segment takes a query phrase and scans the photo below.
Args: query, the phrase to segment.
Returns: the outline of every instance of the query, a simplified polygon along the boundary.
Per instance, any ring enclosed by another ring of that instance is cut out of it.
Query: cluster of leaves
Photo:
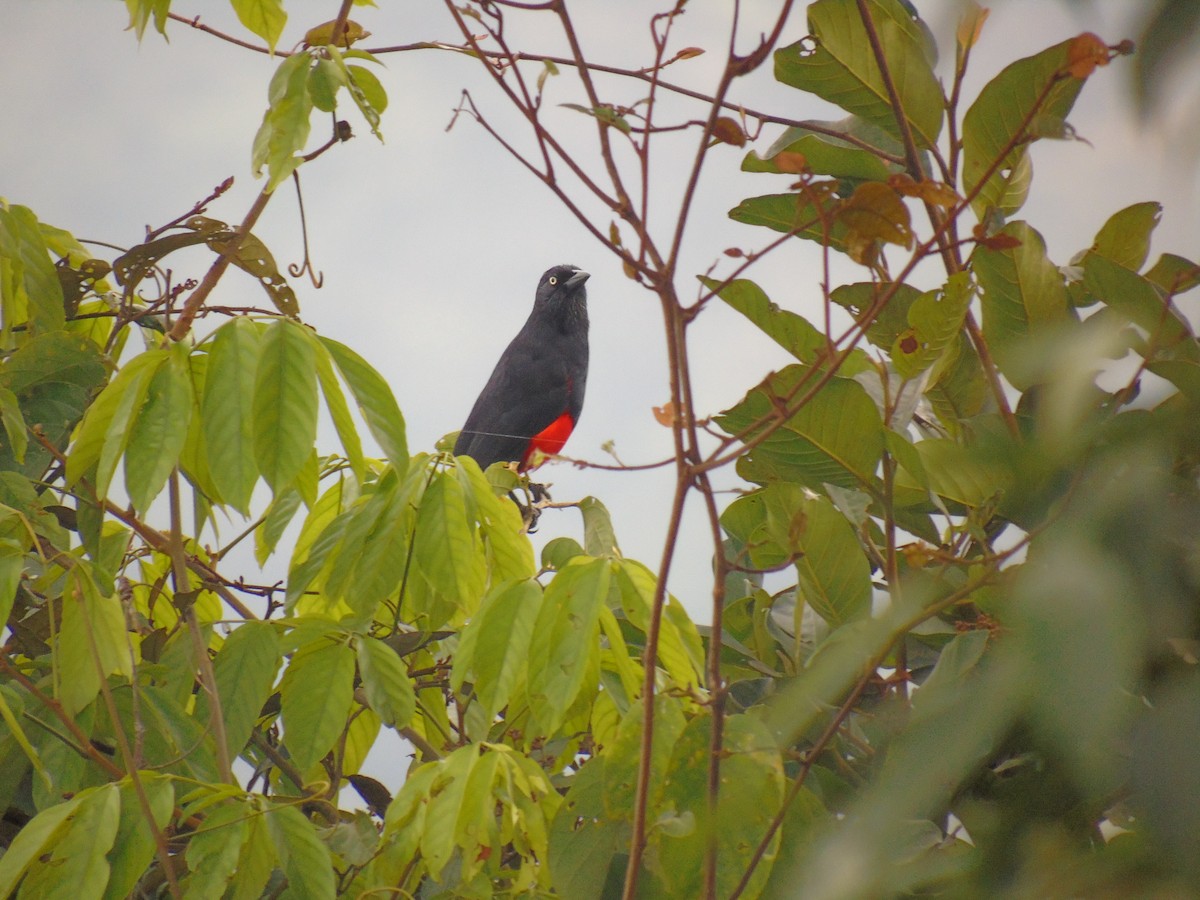
[[[742,169],[789,179],[787,190],[745,199],[729,216],[779,233],[724,278],[705,277],[702,305],[719,297],[796,358],[715,419],[724,436],[708,458],[677,458],[685,487],[716,466],[734,463],[747,489],[721,513],[714,628],[697,627],[647,567],[622,556],[603,504],[581,500],[582,540],[554,538],[536,558],[509,492],[514,476],[441,453],[409,455],[401,413],[385,381],[356,353],[300,324],[292,292],[255,236],[192,213],[109,263],[19,205],[0,208],[0,609],[8,628],[0,657],[0,805],[6,809],[0,895],[359,896],[372,892],[443,896],[863,897],[946,888],[963,895],[1171,891],[1199,879],[1193,748],[1200,739],[1197,462],[1200,347],[1174,298],[1200,283],[1197,264],[1166,253],[1146,267],[1159,206],[1144,202],[1114,214],[1070,265],[1054,265],[1036,228],[1017,217],[1032,186],[1031,145],[1072,135],[1066,117],[1085,82],[1114,52],[1091,34],[1060,43],[999,72],[959,116],[960,84],[985,14],[972,8],[959,29],[950,96],[935,75],[936,50],[922,22],[901,0],[819,0],[808,8],[809,39],[774,51],[776,79],[842,106],[849,119],[795,125]],[[253,157],[273,188],[304,162],[312,111],[333,111],[343,86],[375,130],[387,96],[350,51],[341,20],[280,62]],[[168,254],[200,242],[260,279],[275,309],[235,316],[203,335],[175,331],[199,312],[183,289],[151,277]],[[842,334],[819,328],[742,275],[763,252],[786,253],[794,240],[818,241],[865,273],[826,292],[826,322],[851,321]],[[252,585],[228,574],[230,550],[252,536],[256,557],[288,556],[286,586]],[[396,793],[360,772],[369,750],[404,738],[418,757]],[[284,21],[245,18],[278,5],[234,3],[246,25],[274,46]],[[629,122],[589,97],[605,154],[609,127],[635,141]],[[652,254],[624,248],[615,225],[607,243],[636,278]],[[168,4],[130,1],[135,26],[165,25]],[[337,455],[316,448],[321,399],[341,445]],[[945,280],[925,291],[909,280],[922,261],[939,260]],[[223,513],[244,515],[253,525],[214,550]],[[745,139],[715,103],[706,136]],[[340,809],[343,789],[354,788],[367,809]],[[676,433],[700,417],[679,400]],[[488,68],[494,78],[519,78],[517,65]],[[791,573],[782,589],[767,589],[769,572]],[[362,425],[384,456],[365,455]]]

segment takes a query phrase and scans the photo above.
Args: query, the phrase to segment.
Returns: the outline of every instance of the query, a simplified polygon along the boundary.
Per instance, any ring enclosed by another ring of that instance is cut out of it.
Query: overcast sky
[[[313,264],[326,276],[323,290],[293,278],[305,322],[355,348],[389,379],[407,419],[411,450],[429,450],[440,436],[459,427],[504,346],[527,315],[537,277],[551,264],[574,263],[591,272],[592,365],[584,414],[567,452],[607,462],[600,446],[611,439],[625,463],[647,463],[670,455],[670,435],[650,413],[668,397],[658,300],[623,277],[620,266],[540,185],[467,118],[445,132],[464,86],[506,136],[527,149],[527,134],[474,60],[447,52],[389,54],[379,74],[392,100],[382,125],[386,144],[377,142],[354,112],[345,112],[359,137],[302,169]],[[277,62],[172,22],[169,44],[150,30],[139,47],[120,3],[44,1],[3,4],[0,26],[9,38],[0,59],[0,109],[8,132],[0,147],[0,195],[83,237],[131,246],[152,226],[176,217],[230,174],[237,184],[208,214],[236,224],[260,187],[249,172],[250,146],[265,107],[267,83]],[[1120,60],[1090,79],[1070,121],[1091,144],[1042,142],[1034,150],[1035,183],[1025,216],[1045,235],[1052,258],[1061,265],[1086,245],[1109,214],[1133,202],[1158,199],[1167,206],[1153,249],[1197,256],[1196,159],[1171,147],[1171,132],[1137,123],[1128,100],[1128,61]],[[1138,36],[1129,19],[1143,4],[1128,0],[1073,5],[998,0],[973,60],[968,97],[1006,63],[1088,29],[1111,43]],[[556,465],[540,471],[560,501],[596,494],[609,506],[623,551],[657,569],[673,477],[670,470],[615,474]],[[714,303],[692,329],[692,358],[702,416],[731,405],[768,371],[789,359],[736,314]],[[740,150],[721,146],[710,157],[685,243],[679,283],[685,297],[725,247],[761,245],[767,233],[730,222],[725,213],[743,197],[784,189],[780,177],[739,173]],[[584,50],[594,61],[642,67],[651,61],[646,0],[571,3]],[[356,8],[373,48],[425,40],[460,40],[442,3],[380,0],[380,9]],[[670,67],[669,79],[706,91],[714,86],[727,33],[728,3],[694,3],[676,27],[675,48],[697,45],[715,52]],[[799,242],[766,260],[755,276],[778,303],[820,321],[819,258],[811,245]],[[688,505],[682,553],[670,583],[698,619],[707,619],[710,552],[699,502]],[[662,139],[655,157],[652,226],[665,241],[697,136],[689,132]],[[799,118],[840,119],[842,112],[772,81],[769,65],[735,86],[732,99]],[[601,171],[590,149],[595,130],[577,114],[554,105],[581,99],[572,75],[566,70],[548,85],[547,123],[564,134],[592,172]],[[282,266],[302,258],[294,191],[286,184],[257,229]],[[510,25],[513,46],[560,54],[565,45],[550,16],[516,16]],[[953,57],[954,2],[917,0],[942,44],[944,78]],[[308,27],[334,16],[338,3],[295,2],[281,47],[293,47]],[[175,10],[251,40],[223,2],[175,3]],[[218,303],[267,305],[254,282],[232,270],[220,287]],[[739,50],[744,52],[768,25],[775,3],[746,2]],[[574,510],[547,513],[538,539],[581,533]],[[170,258],[178,276],[200,277],[210,260],[206,250]],[[696,118],[700,108],[671,100],[661,122]],[[605,79],[614,100],[635,101],[644,88]],[[783,38],[785,45],[805,34],[803,4],[798,4]],[[768,125],[756,146],[764,150],[780,131]],[[862,274],[846,265],[834,277],[852,281]],[[325,139],[326,123],[317,119],[312,146]]]

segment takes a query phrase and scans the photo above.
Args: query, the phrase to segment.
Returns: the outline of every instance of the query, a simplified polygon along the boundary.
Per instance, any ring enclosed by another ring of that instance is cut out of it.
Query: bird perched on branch
[[[588,367],[588,322],[585,284],[590,275],[575,266],[560,265],[547,270],[539,279],[532,311],[519,333],[506,348],[472,409],[455,444],[454,454],[470,456],[484,469],[497,461],[514,462],[522,473],[535,464],[537,455],[559,453],[579,420],[584,399]]]

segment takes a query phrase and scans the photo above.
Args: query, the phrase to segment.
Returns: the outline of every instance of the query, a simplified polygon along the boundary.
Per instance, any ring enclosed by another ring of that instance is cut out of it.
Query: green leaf
[[[514,504],[496,495],[488,479],[471,457],[460,457],[454,471],[466,492],[469,506],[473,505],[483,539],[489,563],[489,578],[492,583],[529,578],[535,574],[533,547],[524,529],[520,513]]]
[[[815,94],[897,136],[901,133],[891,101],[855,0],[820,0],[808,7],[808,29],[816,43],[801,41],[775,51],[775,76],[780,82]],[[898,0],[869,0],[868,9],[905,116],[920,147],[934,148],[941,129],[945,102],[933,69],[933,49],[926,27]]]
[[[247,820],[247,833],[236,868],[236,876],[228,900],[259,900],[266,892],[266,887],[275,867],[276,855],[271,839],[271,832],[263,816],[253,816]]]
[[[346,724],[352,702],[355,661],[354,651],[345,643],[322,638],[305,645],[298,650],[285,670],[280,686],[285,745],[298,768],[305,772],[331,750]]]
[[[486,575],[478,537],[467,518],[465,495],[462,485],[451,473],[440,471],[434,474],[420,501],[414,539],[413,562],[419,575],[435,597],[469,614],[476,608],[484,592]]]
[[[409,460],[406,438],[405,423],[390,387],[381,375],[352,350],[329,338],[320,338],[321,343],[327,348],[353,395],[367,425],[382,450],[401,478],[405,475]]]
[[[261,568],[266,561],[273,553],[300,506],[302,499],[298,490],[290,489],[272,499],[262,518],[261,524],[255,530],[255,560]]]
[[[739,475],[759,483],[775,480],[797,480],[817,490],[826,482],[852,488],[872,480],[883,449],[883,423],[877,407],[863,388],[852,380],[834,377],[823,386],[796,412],[738,462]],[[812,371],[795,364],[769,376],[761,385],[753,389],[737,406],[718,417],[718,423],[729,434],[743,434],[752,439],[766,424],[774,424],[777,406],[785,398],[805,395],[799,387],[802,378],[810,378]]]
[[[589,666],[598,653],[599,610],[608,593],[611,570],[608,559],[580,559],[561,570],[551,581],[545,592],[529,651],[529,693],[535,720],[534,729],[537,734],[550,735],[560,726],[582,687]]]
[[[589,496],[582,499],[579,503],[579,508],[583,518],[584,532],[584,546],[586,554],[593,557],[619,557],[620,553],[611,519],[607,509],[597,498]]]
[[[316,360],[319,383],[328,409],[352,470],[360,484],[366,479],[366,468],[361,443],[342,389],[335,376],[328,349],[322,344],[316,344]]]
[[[1172,296],[1188,291],[1200,284],[1200,265],[1177,255],[1165,253],[1144,276]]]
[[[0,384],[16,395],[26,425],[39,425],[45,440],[52,446],[64,451],[72,432],[92,400],[94,392],[104,383],[107,374],[99,347],[87,338],[63,332],[55,332],[34,337],[0,363]],[[14,448],[5,432],[0,434],[0,469],[21,472],[31,478],[41,478],[51,459],[51,453],[38,443],[27,446],[23,465],[16,462]]]
[[[120,793],[115,783],[81,792],[81,802],[69,815],[62,829],[55,834],[52,847],[30,863],[22,884],[21,895],[47,900],[100,900],[104,895],[111,869],[107,857],[118,831],[120,816]]]
[[[668,897],[701,897],[703,893],[705,852],[709,835],[715,830],[717,846],[717,896],[730,897],[750,864],[759,842],[782,803],[785,784],[782,761],[774,739],[757,718],[747,715],[729,715],[724,722],[720,774],[722,786],[713,818],[709,819],[707,786],[711,717],[703,714],[692,720],[674,745],[662,806],[679,818],[690,817],[696,826],[676,835],[660,828],[651,834],[656,850],[653,869],[664,885]],[[747,885],[746,896],[756,896],[769,875],[779,838],[777,832]]]
[[[897,337],[909,326],[908,311],[922,292],[908,284],[858,282],[853,284],[840,285],[831,292],[830,299],[852,313],[857,321],[869,314],[873,316],[871,324],[867,327],[866,336],[874,346],[890,351]],[[875,309],[886,292],[889,296],[880,309]]]
[[[514,685],[524,670],[529,657],[529,649],[542,600],[542,591],[537,581],[530,579],[498,585],[485,597],[479,609],[462,630],[451,676],[451,687],[458,692],[466,681],[473,681],[476,701],[482,706],[484,720],[490,722],[496,714],[507,705]]]
[[[677,600],[668,594],[660,624],[657,661],[680,687],[698,687],[703,681],[704,653],[699,634]],[[613,574],[620,592],[621,607],[630,623],[644,633],[648,630],[658,580],[650,570],[640,563],[630,560],[618,560],[613,563]]]
[[[835,218],[832,199],[822,201],[820,208],[813,204],[807,195],[799,193],[787,193],[746,198],[728,213],[730,218],[740,223],[766,227],[778,232],[794,234],[799,237],[825,244],[834,249],[844,252],[846,244],[847,227]]]
[[[958,336],[956,348],[952,347],[936,375],[935,383],[927,387],[926,393],[941,423],[953,434],[959,433],[962,422],[982,412],[990,398],[988,382],[978,355],[966,334]]]
[[[137,413],[130,429],[125,457],[125,487],[135,508],[144,513],[165,485],[167,478],[177,464],[185,443],[195,401],[185,344],[179,343],[173,347],[164,363],[158,367],[149,383],[145,403]]]
[[[345,83],[360,112],[366,120],[374,135],[382,141],[383,137],[379,129],[381,113],[386,109],[388,101],[386,92],[378,78],[372,71],[360,66],[345,66],[342,55],[336,47],[329,46],[328,50],[336,63],[345,68]]]
[[[357,636],[356,641],[358,666],[367,700],[384,724],[394,728],[405,727],[411,720],[415,710],[415,694],[407,669],[395,650],[381,641],[371,637]]]
[[[267,166],[269,175],[265,191],[271,192],[304,161],[298,155],[305,147],[310,131],[310,118],[314,102],[309,91],[308,71],[312,61],[311,51],[298,51],[283,60],[272,79],[269,90],[269,106],[254,141],[252,156],[252,168],[256,177],[261,176],[263,165]]]
[[[247,621],[236,627],[226,639],[215,659],[214,670],[225,727],[229,756],[235,759],[244,748],[267,700],[270,696],[282,659],[275,627],[265,622]],[[197,700],[196,719],[204,724],[210,720],[207,697],[202,693]]]
[[[318,836],[315,828],[298,809],[292,806],[279,805],[272,808],[266,815],[267,826],[282,870],[287,880],[288,888],[281,896],[285,898],[302,898],[306,900],[331,900],[337,896],[334,864],[328,849]]]
[[[234,10],[243,26],[264,40],[273,54],[287,20],[287,15],[280,0],[231,0]]]
[[[822,129],[821,134],[803,126],[788,127],[762,156],[752,150],[743,161],[741,170],[749,172],[782,172],[775,160],[780,153],[797,154],[803,157],[807,168],[815,174],[854,180],[885,181],[892,172],[900,171],[903,167],[885,161],[876,154],[848,141],[823,133],[827,129],[841,132],[873,144],[882,151],[894,155],[903,155],[903,148],[893,136],[856,117],[850,117],[840,122],[811,122]]]
[[[549,837],[549,864],[555,889],[560,896],[581,900],[599,900],[606,895],[606,886],[609,881],[619,883],[624,876],[623,851],[627,850],[631,829],[628,821],[609,817],[604,805],[604,795],[607,785],[605,757],[593,757],[577,772],[552,824]]]
[[[184,885],[187,897],[199,900],[220,900],[224,895],[236,873],[240,854],[246,837],[249,808],[240,804],[231,803],[208,808],[205,812],[204,825],[187,843],[186,858],[191,874]]]
[[[961,332],[972,297],[971,285],[966,275],[962,273],[950,277],[944,289],[926,292],[914,301],[908,311],[908,328],[897,336],[891,351],[892,362],[898,374],[903,378],[913,378],[927,369],[940,359]]]
[[[990,207],[1010,216],[1024,204],[1032,169],[1027,154],[1029,140],[1037,137],[1033,121],[1037,116],[1063,123],[1083,86],[1083,80],[1066,74],[1072,41],[1068,40],[1009,65],[984,87],[965,115],[963,122],[963,184],[968,195],[980,188],[970,204],[982,221]]]
[[[1144,277],[1098,254],[1089,253],[1084,262],[1084,284],[1088,292],[1100,299],[1111,308],[1148,333],[1155,344],[1168,347],[1190,339],[1192,335],[1189,325],[1154,284]]]
[[[68,712],[78,712],[94,699],[100,688],[99,668],[105,677],[114,674],[132,675],[125,619],[119,599],[115,597],[101,597],[86,571],[81,565],[70,572],[71,592],[62,609],[62,627],[59,646],[60,678],[59,699]],[[93,652],[92,641],[97,647]]]
[[[253,448],[254,419],[253,402],[261,346],[259,326],[246,317],[235,317],[216,331],[210,352],[202,405],[207,455],[213,480],[222,498],[244,515],[248,515],[251,495],[259,474]]]
[[[1149,251],[1151,234],[1161,219],[1163,206],[1156,202],[1143,202],[1126,207],[1111,216],[1097,234],[1091,250],[1117,264],[1134,271],[1139,270],[1146,261]]]
[[[122,900],[129,897],[155,856],[155,839],[139,800],[134,784],[128,778],[119,782],[120,802],[120,817],[118,829],[109,858],[111,873],[103,900]],[[161,831],[168,826],[174,807],[174,789],[171,777],[150,772],[142,772],[138,774],[155,824]]]
[[[16,395],[6,387],[0,386],[0,417],[3,421],[4,431],[13,456],[18,465],[24,463],[28,439],[26,432],[27,427]]]
[[[121,369],[90,406],[80,425],[75,443],[68,457],[66,472],[69,483],[74,484],[95,468],[95,489],[98,498],[104,498],[117,464],[129,439],[130,423],[143,404],[152,379],[167,357],[166,350],[152,350],[135,357]]]
[[[994,459],[979,451],[949,439],[925,439],[915,445],[933,491],[945,499],[972,508],[977,508],[1001,495],[1011,485],[1011,475]],[[902,471],[897,478],[897,485],[915,486]]]
[[[14,205],[0,208],[0,265],[5,271],[0,277],[0,299],[6,328],[28,320],[36,334],[46,334],[63,329],[65,322],[64,298],[61,284],[57,276],[36,217],[28,207]]]
[[[301,324],[280,318],[264,332],[253,397],[255,459],[264,478],[276,494],[293,484],[308,461],[315,443],[318,408],[316,366],[316,349],[311,336]]]
[[[83,794],[78,794],[65,802],[43,810],[18,831],[5,853],[0,859],[0,896],[9,897],[13,896],[16,886],[29,867],[45,852],[52,852],[61,834],[67,829],[77,809],[87,796]]]
[[[832,342],[801,315],[778,307],[755,282],[745,279],[736,279],[721,287],[721,281],[701,276],[701,281],[708,290],[715,291],[724,302],[743,315],[774,341],[802,362],[811,365],[828,358],[833,351]],[[837,371],[842,375],[851,376],[869,367],[870,363],[863,350],[855,349]]]
[[[972,253],[972,264],[981,289],[982,325],[984,337],[1000,370],[1014,387],[1024,391],[1032,385],[1029,355],[1029,339],[1043,332],[1047,327],[1065,320],[1069,303],[1063,276],[1047,257],[1042,236],[1025,222],[1011,222],[1000,233],[1020,241],[1017,246],[999,251],[980,246]]]

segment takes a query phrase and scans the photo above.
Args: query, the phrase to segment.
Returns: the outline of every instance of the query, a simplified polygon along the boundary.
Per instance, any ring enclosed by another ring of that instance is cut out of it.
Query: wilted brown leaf
[[[651,408],[655,419],[661,425],[669,428],[673,426],[677,418],[675,404],[671,400],[662,406],[655,406]]]
[[[696,57],[705,53],[704,49],[699,47],[691,46],[682,49],[675,54],[675,59],[680,60],[692,58]]]
[[[838,218],[857,236],[865,240],[879,240],[908,248],[912,245],[911,217],[908,209],[898,194],[887,184],[880,182],[865,182],[856,189],[853,195],[844,202],[838,212]]]
[[[1068,52],[1068,60],[1067,73],[1073,77],[1083,79],[1089,77],[1098,65],[1107,65],[1109,60],[1107,45],[1096,35],[1086,31],[1072,40]]]
[[[952,187],[943,182],[928,180],[916,181],[906,174],[898,173],[889,177],[888,185],[901,195],[918,198],[924,201],[946,208],[951,208],[961,201],[960,197]]]
[[[808,167],[807,159],[803,153],[784,150],[775,155],[772,160],[775,164],[781,173],[800,174],[806,171]]]
[[[330,20],[308,30],[305,34],[304,43],[309,46],[323,46],[330,45],[333,41],[333,31],[337,20]],[[342,33],[336,46],[347,48],[357,41],[369,37],[371,33],[367,31],[358,23],[352,20],[346,20]]]
[[[713,126],[712,135],[717,141],[740,147],[744,146],[746,142],[746,135],[737,121],[731,117],[723,116],[717,119]]]

